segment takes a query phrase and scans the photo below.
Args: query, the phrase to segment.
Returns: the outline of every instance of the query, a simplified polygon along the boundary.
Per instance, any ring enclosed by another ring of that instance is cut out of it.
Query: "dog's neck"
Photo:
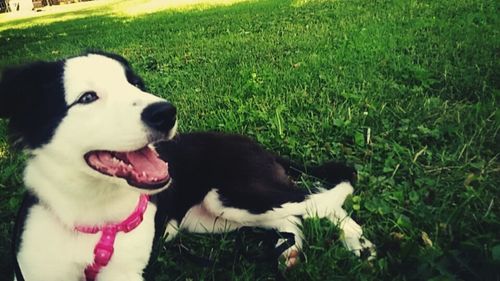
[[[27,161],[24,177],[25,184],[51,212],[67,226],[71,228],[78,224],[91,225],[99,225],[104,223],[121,221],[129,215],[134,209],[140,194],[128,185],[124,180],[118,179],[106,181],[91,177],[85,172],[74,169],[68,169],[66,165],[72,164],[39,155],[33,157]]]

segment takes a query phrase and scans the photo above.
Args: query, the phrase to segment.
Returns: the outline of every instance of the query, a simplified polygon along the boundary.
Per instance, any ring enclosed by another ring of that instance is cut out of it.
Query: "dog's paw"
[[[359,252],[359,257],[364,260],[368,260],[369,261],[375,259],[377,254],[376,251],[376,246],[370,241],[363,236],[360,239],[361,250]]]
[[[281,256],[287,269],[293,268],[294,267],[299,263],[300,259],[300,252],[299,248],[295,245],[285,251]]]
[[[376,248],[374,244],[363,236],[344,236],[343,241],[346,248],[357,256],[364,260],[373,260],[376,256]]]
[[[347,217],[342,221],[341,226],[342,233],[341,235],[341,239],[346,248],[357,256],[363,259],[371,260],[376,257],[376,252],[375,245],[369,240],[364,237],[362,229],[356,222],[349,217]]]

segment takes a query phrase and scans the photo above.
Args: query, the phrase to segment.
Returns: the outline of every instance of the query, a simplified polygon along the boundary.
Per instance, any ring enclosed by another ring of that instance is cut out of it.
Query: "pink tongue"
[[[123,153],[123,154],[126,159],[134,168],[134,170],[138,171],[145,172],[150,178],[153,177],[161,179],[167,177],[168,173],[166,163],[159,159],[157,155],[153,150],[146,146],[145,148],[136,151]]]

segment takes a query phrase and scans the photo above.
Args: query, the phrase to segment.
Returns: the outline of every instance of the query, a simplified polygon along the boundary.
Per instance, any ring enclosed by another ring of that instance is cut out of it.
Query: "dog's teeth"
[[[142,174],[143,177],[147,177],[147,175],[145,171],[143,171]]]

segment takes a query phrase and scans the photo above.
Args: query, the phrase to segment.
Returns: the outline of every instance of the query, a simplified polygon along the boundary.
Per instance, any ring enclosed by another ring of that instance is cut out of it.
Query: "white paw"
[[[362,248],[360,252],[360,257],[367,260],[373,260],[376,256],[376,246],[370,241],[363,236],[360,239],[360,243]]]
[[[363,236],[346,236],[344,232],[344,236],[342,240],[346,248],[357,256],[364,259],[371,260],[376,257],[376,249],[374,244]]]
[[[291,247],[284,252],[283,252],[281,256],[284,260],[287,268],[291,268],[298,264],[300,255],[300,249],[295,245]]]

